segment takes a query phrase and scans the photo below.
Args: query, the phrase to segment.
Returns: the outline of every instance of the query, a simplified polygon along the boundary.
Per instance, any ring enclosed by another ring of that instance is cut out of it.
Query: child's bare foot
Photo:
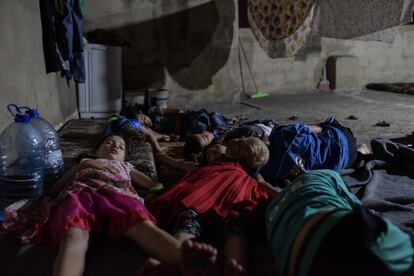
[[[182,243],[181,248],[181,272],[183,276],[199,276],[206,275],[210,267],[216,262],[217,254],[217,250],[213,247],[209,245],[204,243],[199,243],[191,240],[187,240]]]
[[[224,275],[227,276],[246,276],[248,275],[247,270],[234,259],[231,259],[226,263],[225,268]]]
[[[148,258],[145,262],[144,267],[138,271],[138,276],[153,276],[174,275],[179,275],[179,273],[178,269],[174,266],[163,264],[158,260],[153,258]]]
[[[366,144],[362,144],[358,146],[357,151],[361,153],[362,154],[369,154],[371,153],[370,150]]]

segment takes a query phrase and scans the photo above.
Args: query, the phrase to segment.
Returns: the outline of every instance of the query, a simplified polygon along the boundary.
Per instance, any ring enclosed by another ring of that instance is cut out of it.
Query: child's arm
[[[163,184],[159,182],[155,181],[143,173],[138,170],[134,168],[132,168],[130,174],[132,181],[137,184],[141,187],[151,190],[151,189],[156,190],[154,189],[159,190],[163,188]]]
[[[267,193],[270,197],[274,197],[278,195],[280,193],[280,189],[274,187],[269,183],[259,174],[258,175],[254,177],[259,185],[260,188]]]
[[[165,154],[158,154],[156,157],[159,162],[166,164],[166,165],[171,167],[182,171],[187,172],[194,169],[198,167],[198,164],[193,162],[185,162],[187,161],[175,159],[170,157]]]
[[[57,195],[63,188],[68,182],[70,182],[77,172],[81,170],[82,169],[82,165],[80,164],[76,164],[78,165],[75,165],[68,170],[53,184],[48,192],[48,196],[53,197],[57,196]]]
[[[155,154],[161,153],[162,151],[162,150],[154,134],[150,132],[148,128],[142,126],[141,129],[144,134],[149,141],[153,148]]]
[[[100,162],[94,159],[87,159],[72,167],[63,174],[52,186],[48,193],[48,196],[55,197],[62,190],[64,186],[72,180],[76,173],[83,169],[88,168],[93,168],[103,170],[107,170],[115,174],[119,173],[117,169],[110,165],[102,162]]]
[[[168,142],[170,139],[171,138],[167,135],[164,135],[159,133],[155,131],[150,128],[146,128],[147,132],[153,135],[157,141],[164,141]]]

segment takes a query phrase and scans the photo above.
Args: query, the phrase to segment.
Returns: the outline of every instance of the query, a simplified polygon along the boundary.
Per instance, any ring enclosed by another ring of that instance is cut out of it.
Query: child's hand
[[[148,127],[151,127],[152,126],[152,122],[150,118],[144,114],[137,114],[136,117],[140,122]]]
[[[83,169],[88,168],[92,168],[100,170],[105,170],[111,173],[115,174],[119,174],[119,171],[114,167],[110,165],[96,160],[91,159],[83,162],[82,161],[81,168]]]

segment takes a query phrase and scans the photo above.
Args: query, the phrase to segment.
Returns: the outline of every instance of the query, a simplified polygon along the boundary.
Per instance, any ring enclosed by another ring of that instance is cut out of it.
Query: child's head
[[[146,115],[142,113],[142,111],[141,107],[137,105],[132,105],[134,106],[127,106],[122,110],[121,115],[122,115],[129,119],[136,119],[142,124],[149,127],[152,125],[152,122],[150,118]]]
[[[246,171],[250,173],[254,172],[261,168],[268,162],[269,158],[269,151],[267,145],[263,141],[258,138],[254,137],[247,137],[249,138],[232,139],[227,145],[226,154],[225,152],[226,157],[235,160],[239,161]]]
[[[223,145],[218,143],[215,143],[212,145],[207,146],[203,152],[204,161],[207,163],[217,160],[225,156],[226,150],[226,146]]]
[[[186,139],[183,150],[183,154],[184,158],[189,159],[194,159],[194,157],[200,154],[205,146],[209,145],[212,140],[214,139],[214,135],[210,132],[206,131],[204,131],[201,133],[191,135]]]
[[[120,161],[124,161],[125,159],[125,150],[126,148],[125,141],[121,136],[115,135],[112,135],[105,137],[103,141],[97,150],[97,158],[108,159]]]

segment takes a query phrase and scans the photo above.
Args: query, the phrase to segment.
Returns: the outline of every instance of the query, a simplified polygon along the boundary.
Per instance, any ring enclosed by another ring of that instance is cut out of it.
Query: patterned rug
[[[60,138],[60,142],[66,169],[71,167],[79,162],[79,157],[86,156],[94,156],[97,148],[99,145],[103,138],[103,130],[105,120],[87,119],[80,120],[73,120],[67,123],[58,133]],[[127,147],[127,161],[131,163],[136,168],[155,180],[158,178],[153,154],[151,146],[145,139],[144,135],[140,133],[133,135],[127,133],[123,133]]]

